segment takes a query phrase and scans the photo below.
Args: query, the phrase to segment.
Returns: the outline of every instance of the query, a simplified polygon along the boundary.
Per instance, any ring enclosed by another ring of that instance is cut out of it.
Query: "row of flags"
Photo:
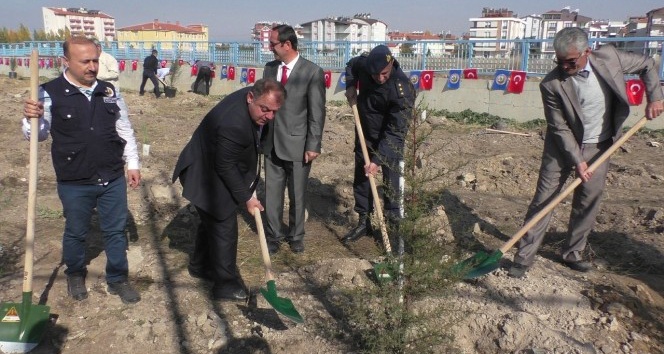
[[[522,93],[527,76],[525,71],[497,69],[490,90],[500,90],[518,94]],[[479,78],[477,68],[467,68],[465,69],[453,69],[449,70],[446,86],[447,89],[455,90],[460,88],[462,80],[475,80]],[[434,70],[414,70],[409,72],[409,78],[416,90],[429,90],[433,88]],[[631,79],[626,81],[626,91],[630,105],[638,105],[642,103],[645,90],[645,83],[639,79]],[[256,79],[256,68],[240,68],[240,83],[253,84]],[[53,58],[48,58],[40,58],[38,64],[40,69],[58,67],[62,64],[59,57]],[[220,79],[235,80],[236,67],[229,65],[222,65],[220,73]],[[338,81],[338,86],[342,89],[346,89],[346,72],[341,72]],[[328,70],[324,73],[326,89],[331,87],[332,71]],[[17,66],[29,66],[29,58],[16,58]],[[120,71],[126,71],[127,60],[118,61]],[[137,70],[139,60],[130,60],[131,71]],[[0,58],[0,65],[10,65],[10,58]],[[193,65],[191,71],[191,76],[197,76],[197,67]],[[162,60],[159,65],[164,68],[168,65],[168,61]],[[183,65],[185,60],[179,59],[179,65]],[[212,78],[217,77],[213,69]]]

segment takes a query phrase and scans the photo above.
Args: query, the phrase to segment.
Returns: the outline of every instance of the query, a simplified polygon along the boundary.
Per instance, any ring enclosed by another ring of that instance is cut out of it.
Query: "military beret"
[[[366,61],[368,70],[370,74],[374,75],[380,73],[393,59],[392,54],[386,45],[379,45],[372,49],[367,57]]]

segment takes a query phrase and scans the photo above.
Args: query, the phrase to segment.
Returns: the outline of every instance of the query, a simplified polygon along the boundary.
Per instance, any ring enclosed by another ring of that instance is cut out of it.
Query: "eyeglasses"
[[[571,59],[563,60],[556,58],[553,59],[554,63],[559,66],[563,67],[567,67],[571,69],[572,69],[576,68],[578,64],[577,65],[578,60],[586,53],[582,53],[575,59]]]
[[[280,44],[282,44],[285,42],[269,42],[269,46],[271,47],[275,47]]]

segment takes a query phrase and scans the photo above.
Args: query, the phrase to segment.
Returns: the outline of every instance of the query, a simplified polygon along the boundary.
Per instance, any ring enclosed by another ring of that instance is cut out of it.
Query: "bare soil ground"
[[[254,294],[247,303],[215,302],[209,299],[210,284],[188,276],[186,266],[197,221],[178,184],[169,183],[176,158],[205,113],[220,99],[179,92],[175,98],[158,100],[127,90],[126,95],[138,141],[151,144],[149,156],[142,157],[143,182],[138,189],[129,191],[131,221],[128,228],[130,276],[142,294],[142,301],[129,307],[107,293],[104,278],[105,257],[100,234],[96,230],[89,236],[89,298],[80,302],[68,298],[61,259],[62,209],[56,193],[49,142],[40,143],[39,177],[35,257],[34,302],[49,304],[54,319],[35,353],[351,353],[358,349],[336,303],[340,290],[375,286],[366,274],[382,251],[367,237],[346,248],[338,240],[354,225],[352,175],[353,122],[349,107],[330,101],[321,157],[315,161],[309,186],[310,193],[305,253],[297,256],[284,249],[273,257],[279,295],[291,299],[306,321],[297,325],[278,315],[256,291],[265,281],[253,219],[241,213],[239,268]],[[568,269],[559,262],[558,252],[565,236],[570,206],[569,199],[557,208],[547,238],[534,266],[525,279],[513,279],[505,275],[513,250],[503,258],[504,267],[485,277],[455,284],[450,294],[425,299],[416,304],[422,310],[447,307],[454,341],[431,351],[465,353],[664,353],[664,209],[660,201],[664,193],[664,154],[656,143],[662,135],[642,133],[632,138],[612,159],[605,199],[590,241],[589,254],[597,267],[584,275]],[[426,120],[435,129],[425,148],[437,153],[420,161],[420,169],[441,168],[449,172],[434,184],[448,187],[441,197],[440,209],[448,219],[446,240],[464,246],[469,256],[479,249],[498,249],[519,227],[535,187],[542,145],[541,128],[520,131],[531,136],[488,134],[483,126],[458,124],[433,115]],[[20,302],[27,198],[28,144],[19,132],[22,102],[28,95],[28,81],[0,78],[0,226],[0,300]]]

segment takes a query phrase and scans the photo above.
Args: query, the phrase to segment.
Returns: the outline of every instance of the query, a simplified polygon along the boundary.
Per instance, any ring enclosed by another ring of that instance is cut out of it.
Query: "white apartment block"
[[[322,51],[329,50],[333,50],[337,47],[334,42],[339,42],[344,41],[351,42],[351,50],[353,55],[358,54],[363,51],[369,51],[376,43],[365,43],[373,41],[387,41],[387,26],[384,22],[370,18],[370,14],[358,14],[353,17],[332,17],[315,20],[301,24],[302,30],[303,40],[308,41],[317,42],[317,49]]]
[[[559,11],[550,11],[542,14],[542,39],[553,39],[556,33],[566,27],[580,27],[585,28],[588,23],[592,20],[590,17],[579,15],[579,10],[570,10],[570,7],[566,7]],[[542,43],[542,53],[547,53],[553,58],[555,51],[553,47],[553,42]]]
[[[96,38],[102,41],[111,41],[115,40],[116,35],[114,18],[98,10],[89,10],[85,8],[66,8],[42,7],[44,23],[44,29],[46,33],[53,33],[57,34],[59,30],[63,30],[68,29],[72,35],[79,35],[91,38]]]
[[[475,56],[486,57],[512,57],[517,49],[516,43],[510,41],[523,38],[526,24],[526,21],[513,16],[511,11],[504,9],[495,9],[484,8],[482,17],[469,19],[471,25],[469,31],[469,41],[479,41],[474,44],[474,48]]]
[[[522,38],[527,39],[540,39],[542,36],[542,16],[534,14],[530,15],[520,18],[525,22],[524,33]]]

